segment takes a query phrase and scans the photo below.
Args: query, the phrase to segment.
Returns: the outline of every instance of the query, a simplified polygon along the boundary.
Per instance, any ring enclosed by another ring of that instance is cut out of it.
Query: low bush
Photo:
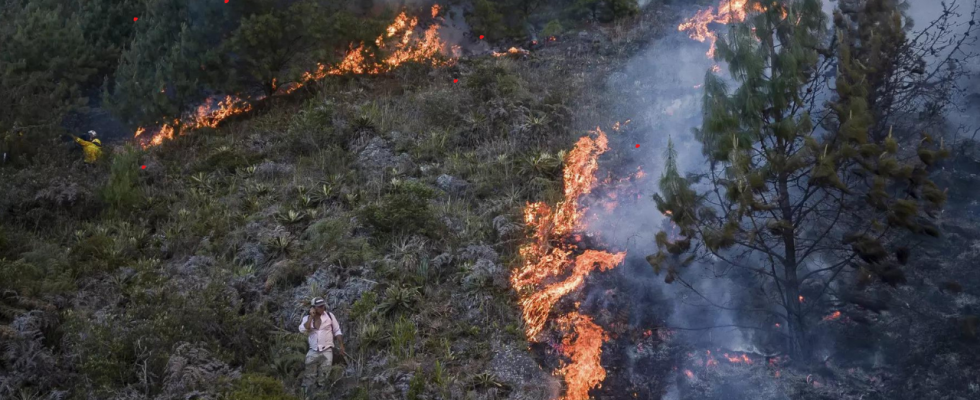
[[[293,400],[297,398],[290,395],[285,391],[283,383],[276,379],[268,376],[257,374],[244,374],[229,391],[222,396],[225,400]]]
[[[138,185],[139,160],[142,153],[137,149],[130,146],[122,151],[112,155],[109,180],[101,191],[101,197],[110,207],[110,212],[125,213],[135,208],[141,202],[143,195]]]
[[[389,234],[407,232],[435,237],[441,228],[429,203],[435,196],[434,191],[423,184],[410,182],[396,184],[391,191],[382,197],[378,203],[367,206],[362,209],[361,214],[367,224],[380,233]]]

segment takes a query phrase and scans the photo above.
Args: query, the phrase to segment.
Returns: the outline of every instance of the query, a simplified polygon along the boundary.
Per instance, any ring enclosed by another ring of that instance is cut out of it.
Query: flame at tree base
[[[511,277],[511,285],[520,295],[519,303],[525,324],[525,333],[530,341],[539,341],[538,335],[545,329],[554,305],[566,295],[582,287],[587,276],[595,269],[606,271],[623,262],[626,252],[612,253],[596,250],[587,250],[576,256],[575,232],[584,230],[583,216],[586,210],[579,203],[582,197],[590,193],[597,183],[598,156],[608,150],[607,136],[598,128],[593,134],[581,138],[567,157],[563,173],[564,198],[552,208],[541,202],[527,204],[524,211],[526,224],[533,232],[528,242],[521,246],[520,251],[524,263]],[[564,400],[588,400],[588,391],[600,385],[607,373],[600,364],[601,346],[608,338],[607,333],[588,316],[574,311],[556,318],[557,328],[562,337],[561,352],[567,359],[555,373],[564,376],[567,388]]]

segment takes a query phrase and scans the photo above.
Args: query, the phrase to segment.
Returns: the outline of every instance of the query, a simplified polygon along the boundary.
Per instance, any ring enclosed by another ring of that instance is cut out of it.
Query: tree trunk
[[[792,209],[789,198],[788,177],[784,172],[779,178],[779,204],[782,217],[789,224],[790,228],[783,231],[782,236],[785,252],[783,277],[785,281],[784,289],[786,314],[789,333],[788,351],[798,357],[807,357],[807,348],[804,338],[806,329],[801,309],[802,299],[800,292],[798,274],[798,264],[796,256],[795,236]]]

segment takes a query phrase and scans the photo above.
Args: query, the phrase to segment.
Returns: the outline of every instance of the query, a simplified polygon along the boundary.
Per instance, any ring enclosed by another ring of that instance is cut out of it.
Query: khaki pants
[[[331,369],[333,356],[333,348],[329,348],[319,352],[313,349],[309,350],[305,358],[305,369],[303,379],[302,386],[309,389],[313,389],[315,381],[316,386],[325,387],[327,382],[326,381]]]

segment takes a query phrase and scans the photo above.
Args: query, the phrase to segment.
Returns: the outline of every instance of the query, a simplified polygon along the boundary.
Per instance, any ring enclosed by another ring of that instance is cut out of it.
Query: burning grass
[[[441,26],[437,23],[431,25],[419,34],[419,19],[402,12],[395,19],[375,41],[378,49],[377,55],[362,43],[355,47],[352,43],[343,60],[333,67],[328,67],[320,63],[315,70],[304,73],[300,82],[291,82],[280,85],[272,84],[280,87],[276,94],[281,95],[292,93],[310,82],[323,79],[329,75],[369,75],[389,72],[408,62],[418,62],[436,67],[453,64],[459,55],[459,48],[448,44],[441,39],[438,32]],[[224,120],[232,116],[252,111],[251,99],[229,95],[218,101],[212,97],[191,112],[182,116],[180,120],[162,124],[157,127],[148,129],[139,126],[134,136],[140,140],[144,148],[157,145],[184,132],[205,127],[215,128]],[[437,4],[431,8],[432,19],[437,19],[441,7]]]

